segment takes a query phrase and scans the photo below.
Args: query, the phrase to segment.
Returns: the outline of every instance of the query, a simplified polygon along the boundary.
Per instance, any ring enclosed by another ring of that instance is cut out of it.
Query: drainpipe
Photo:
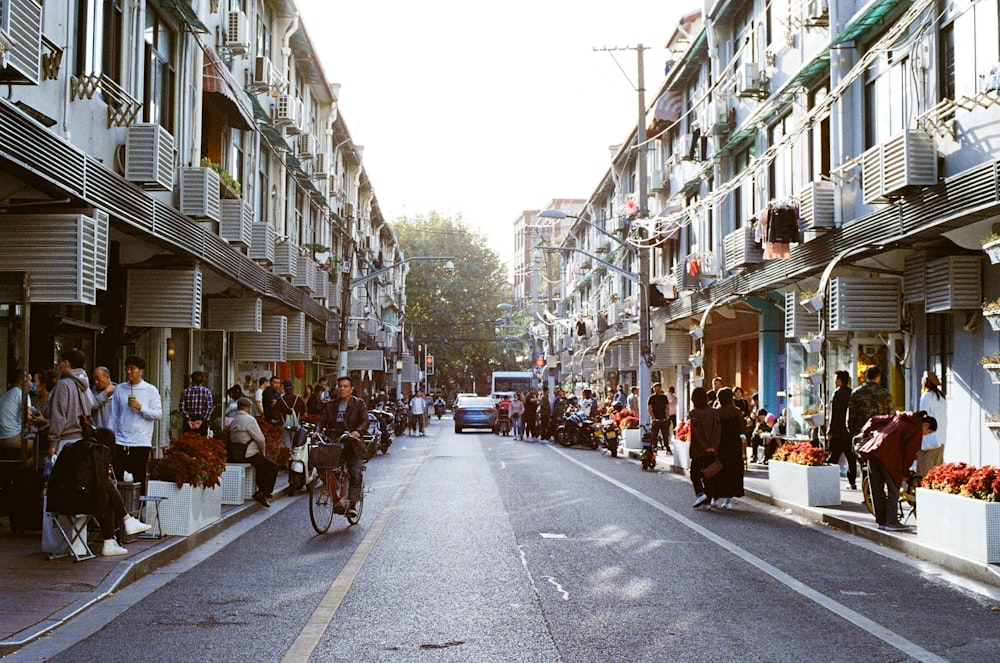
[[[288,185],[289,173],[286,167],[282,167],[280,171],[282,175],[280,179],[276,213],[275,218],[280,221],[279,235],[288,235],[289,219],[292,213],[288,208],[287,202],[288,196]],[[284,60],[284,73],[288,87],[285,94],[294,95],[294,90],[291,77],[291,57],[290,38],[299,28],[299,18],[297,13],[292,19],[283,36],[281,52]]]
[[[846,97],[855,93],[848,91],[841,99],[831,104],[830,117],[830,127],[831,171],[835,170],[844,164],[844,157],[847,147],[844,143],[846,137],[842,125],[843,117],[851,117],[849,112],[846,116],[842,110],[845,106],[851,108],[849,101]],[[845,72],[851,68],[848,59],[849,49],[833,48],[830,51],[830,76],[829,85],[831,91],[839,85]],[[841,192],[835,196],[834,207],[834,225],[837,229],[843,226],[843,202],[845,198],[842,192],[843,186],[835,186],[835,191]],[[839,19],[839,9],[837,0],[832,0],[828,3],[830,35],[834,35],[839,33],[840,24]]]

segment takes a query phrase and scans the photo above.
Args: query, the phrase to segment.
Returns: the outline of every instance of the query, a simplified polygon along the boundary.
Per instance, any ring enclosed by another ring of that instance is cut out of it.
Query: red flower
[[[954,494],[961,494],[963,486],[969,481],[976,468],[963,462],[949,463],[937,466],[928,471],[922,482],[922,487]]]
[[[204,437],[194,432],[183,433],[179,440],[174,440],[164,452],[163,458],[150,460],[148,471],[150,479],[173,481],[179,486],[185,483],[208,488],[213,488],[221,483],[221,476],[225,469],[226,459],[225,443],[220,439]]]
[[[690,420],[682,420],[678,425],[675,431],[676,438],[682,441],[688,441],[690,437]]]
[[[773,460],[789,462],[809,466],[818,466],[826,464],[827,458],[827,452],[821,447],[814,447],[808,441],[794,445],[785,445],[777,449],[773,456]]]
[[[993,466],[985,466],[972,473],[962,490],[962,494],[976,499],[993,502],[1000,502],[1000,468]]]

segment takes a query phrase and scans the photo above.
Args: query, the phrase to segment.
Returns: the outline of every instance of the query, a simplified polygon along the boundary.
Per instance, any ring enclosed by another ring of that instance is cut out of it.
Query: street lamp
[[[546,209],[538,212],[537,217],[544,219],[562,220],[568,218],[574,219],[592,228],[599,233],[611,239],[632,253],[636,253],[637,248],[611,232],[581,216],[571,215],[561,210],[555,209]]]

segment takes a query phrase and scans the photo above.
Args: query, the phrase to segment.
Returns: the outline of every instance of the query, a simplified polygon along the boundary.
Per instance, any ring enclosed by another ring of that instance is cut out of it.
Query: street
[[[351,527],[338,515],[328,535],[316,535],[309,521],[307,497],[281,497],[210,543],[124,589],[55,632],[8,657],[12,661],[706,661],[994,661],[1000,648],[1000,601],[955,586],[905,557],[741,498],[731,511],[691,509],[694,493],[684,476],[641,471],[637,462],[575,447],[568,449],[479,432],[456,435],[448,416],[431,422],[427,437],[397,437],[388,455],[370,460],[366,475],[367,496],[360,525]]]

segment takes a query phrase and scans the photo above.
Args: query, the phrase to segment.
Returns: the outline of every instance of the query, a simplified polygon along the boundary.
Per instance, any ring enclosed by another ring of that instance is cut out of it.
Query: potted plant
[[[1000,563],[1000,467],[986,466],[979,468],[963,463],[949,463],[932,468],[917,489],[917,500],[920,507],[917,537],[921,542],[974,560],[984,564]]]
[[[994,331],[1000,331],[1000,298],[988,302],[984,301],[982,308],[983,315]]]
[[[817,429],[825,423],[825,414],[823,410],[818,407],[812,407],[803,411],[803,417],[810,426]]]
[[[689,333],[694,339],[702,339],[704,335],[704,328],[696,324],[691,326]]]
[[[800,304],[809,310],[814,312],[818,312],[822,310],[824,299],[823,294],[816,291],[808,290],[802,292],[799,297]]]
[[[995,438],[1000,442],[1000,412],[989,417],[985,422],[987,427]]]
[[[807,368],[799,375],[813,385],[818,385],[822,383],[824,375],[823,369],[814,365]]]
[[[213,162],[208,156],[202,157],[200,164],[203,167],[213,169],[219,175],[220,183],[220,197],[224,199],[237,199],[241,198],[241,184],[229,172],[225,170],[218,164]]]
[[[204,437],[196,433],[188,432],[175,441],[165,450],[163,458],[151,460],[149,464],[149,480],[147,484],[147,495],[167,498],[160,504],[159,512],[164,534],[186,536],[220,519],[222,490],[217,490],[226,465],[226,451],[224,442],[220,439]]]
[[[989,356],[985,356],[979,361],[980,365],[990,373],[991,380],[995,384],[1000,384],[1000,351],[998,351]]]
[[[991,233],[982,240],[982,248],[987,254],[992,264],[1000,263],[1000,236],[996,233]]]
[[[673,466],[686,471],[690,466],[690,420],[681,420],[676,427],[674,434],[674,439],[671,445],[673,454]]]
[[[824,340],[824,336],[823,335],[810,332],[799,338],[800,342],[805,348],[807,352],[814,353],[821,352]]]
[[[773,498],[807,506],[828,506],[840,504],[840,466],[826,464],[827,453],[822,447],[815,447],[807,442],[779,447],[768,464],[770,493]]]
[[[702,367],[703,363],[704,355],[700,353],[695,353],[689,356],[689,361],[693,367],[698,368]]]

